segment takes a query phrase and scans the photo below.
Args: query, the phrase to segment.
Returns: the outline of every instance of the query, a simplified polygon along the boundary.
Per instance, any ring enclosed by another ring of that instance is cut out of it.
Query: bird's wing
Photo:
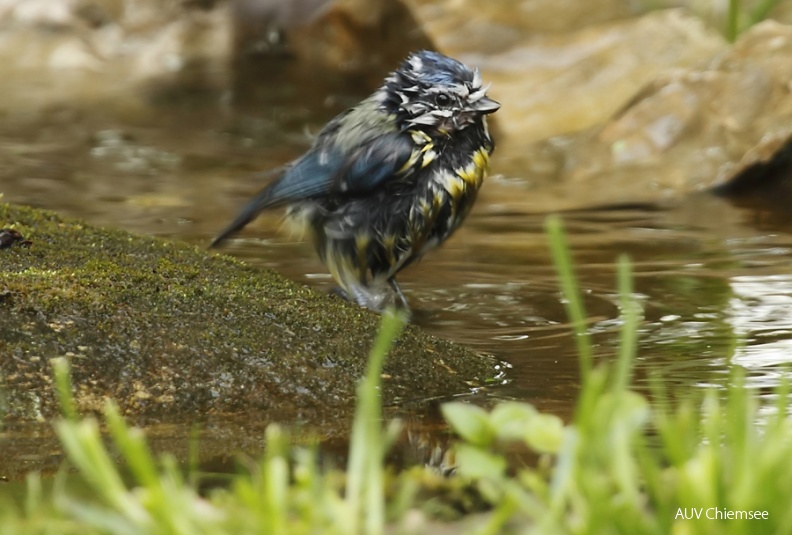
[[[415,148],[409,136],[399,132],[391,132],[379,136],[355,149],[346,160],[335,176],[329,193],[336,193],[354,195],[363,195],[394,179],[403,178],[410,170],[407,164],[416,157]]]
[[[403,177],[406,173],[405,166],[415,156],[409,136],[398,132],[389,132],[373,138],[349,151],[344,151],[336,146],[315,147],[299,159],[276,180],[264,189],[246,205],[234,221],[214,239],[210,247],[215,247],[248,224],[264,209],[282,204],[329,195],[352,196],[364,195],[391,179]]]

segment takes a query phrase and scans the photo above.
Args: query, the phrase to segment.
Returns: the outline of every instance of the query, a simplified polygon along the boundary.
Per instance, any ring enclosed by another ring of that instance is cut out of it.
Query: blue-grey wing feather
[[[347,192],[356,195],[368,193],[391,179],[399,177],[403,167],[412,154],[413,145],[410,141],[409,137],[401,133],[395,132],[379,136],[361,147],[353,154],[339,174],[336,191]]]
[[[412,145],[407,135],[397,132],[390,132],[374,138],[354,149],[346,152],[333,145],[313,148],[291,166],[276,180],[264,189],[246,205],[234,221],[212,241],[210,247],[215,247],[248,224],[266,208],[329,195],[350,196],[364,195],[392,178],[397,177],[412,153]]]

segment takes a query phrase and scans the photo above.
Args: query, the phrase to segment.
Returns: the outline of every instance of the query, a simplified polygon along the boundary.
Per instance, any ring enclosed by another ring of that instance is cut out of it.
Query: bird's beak
[[[488,114],[496,112],[502,105],[498,102],[485,96],[475,102],[474,107],[475,111],[482,114]]]

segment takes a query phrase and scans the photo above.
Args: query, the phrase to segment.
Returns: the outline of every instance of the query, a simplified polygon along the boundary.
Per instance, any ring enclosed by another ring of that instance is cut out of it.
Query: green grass
[[[767,18],[770,12],[779,2],[779,0],[760,0],[756,2],[752,2],[750,7],[744,4],[742,0],[729,0],[726,16],[725,35],[730,42],[734,42],[740,33]]]
[[[724,35],[729,42],[734,42],[740,34],[756,24],[766,19],[770,14],[773,8],[780,3],[780,0],[729,0],[725,3],[721,0],[704,0],[683,3],[689,8],[707,22],[713,26]],[[674,3],[662,2],[663,7],[668,7]]]
[[[443,405],[443,414],[458,437],[455,446],[458,473],[447,480],[417,469],[390,476],[384,468],[384,455],[398,431],[398,423],[383,426],[378,386],[383,361],[403,322],[398,316],[386,315],[372,349],[367,375],[360,381],[356,414],[352,429],[347,471],[320,469],[315,450],[291,446],[286,430],[274,424],[267,429],[265,454],[248,472],[233,476],[230,485],[200,495],[195,485],[196,476],[183,470],[172,456],[153,456],[141,431],[127,425],[113,402],[105,404],[104,416],[110,444],[103,440],[98,420],[75,414],[66,360],[53,363],[64,416],[55,426],[68,460],[92,491],[77,494],[60,474],[51,490],[43,491],[41,478],[30,474],[23,507],[0,507],[1,534],[217,534],[410,533],[435,531],[425,515],[416,528],[414,512],[425,506],[427,494],[436,502],[450,499],[449,488],[475,496],[469,503],[481,514],[462,516],[452,528],[456,533],[625,534],[792,534],[792,461],[792,422],[789,418],[789,385],[785,382],[775,392],[774,413],[760,412],[755,394],[745,388],[743,374],[735,366],[728,390],[695,392],[681,401],[669,400],[661,377],[652,378],[654,403],[631,388],[641,310],[633,295],[629,259],[619,258],[616,275],[622,329],[619,353],[608,359],[595,359],[585,327],[585,315],[559,219],[548,220],[548,235],[580,353],[581,390],[572,421],[566,424],[554,415],[540,413],[528,403],[504,402],[489,410],[459,402]],[[766,520],[710,520],[714,509],[734,511],[767,511]],[[536,452],[537,462],[511,467],[503,453],[518,446]],[[701,519],[685,520],[679,513],[691,515],[700,510]],[[124,462],[125,477],[119,471],[119,458]]]

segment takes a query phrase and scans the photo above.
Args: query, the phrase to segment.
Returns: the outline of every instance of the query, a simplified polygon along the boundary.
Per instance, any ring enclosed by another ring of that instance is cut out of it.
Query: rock
[[[438,48],[452,54],[495,54],[526,43],[541,35],[573,32],[584,28],[634,16],[647,9],[643,6],[621,0],[599,0],[582,10],[580,0],[405,0],[427,34]]]
[[[228,87],[230,78],[228,61],[231,51],[231,20],[225,3],[203,2],[162,2],[150,0],[123,3],[116,0],[6,0],[0,7],[0,75],[5,78],[4,97],[6,106],[16,109],[27,108],[37,111],[48,106],[86,107],[110,100],[146,99],[151,87],[178,86],[183,89],[219,91]]]
[[[504,105],[492,122],[498,147],[493,162],[493,181],[512,176],[526,187],[482,192],[488,209],[544,212],[599,204],[657,202],[699,191],[722,190],[740,174],[742,185],[750,185],[758,175],[741,171],[767,162],[788,143],[788,27],[769,22],[753,27],[730,47],[720,35],[684,10],[655,11],[634,17],[642,9],[611,0],[602,0],[594,12],[578,10],[576,2],[481,0],[275,0],[195,1],[164,4],[150,0],[128,3],[111,0],[32,1],[0,0],[0,19],[5,24],[0,41],[0,74],[6,81],[2,111],[9,130],[39,133],[63,147],[59,164],[31,171],[25,148],[7,153],[4,161],[21,162],[24,179],[60,183],[50,176],[65,169],[78,175],[86,172],[78,157],[95,121],[102,130],[127,131],[126,124],[157,124],[150,118],[170,113],[192,131],[205,131],[206,146],[219,146],[217,162],[226,157],[218,133],[234,132],[249,117],[257,126],[249,142],[274,147],[285,137],[316,131],[325,121],[372,90],[409,50],[437,43],[437,48],[481,69],[485,80],[492,83],[491,94]],[[91,161],[112,164],[118,173],[161,176],[172,171],[176,178],[158,181],[168,194],[161,197],[135,193],[132,204],[184,206],[195,175],[187,176],[189,187],[177,181],[186,160],[146,132],[138,141],[120,143],[118,147],[94,147]],[[87,188],[114,190],[115,184],[93,179]],[[199,108],[205,114],[195,123],[189,122]],[[781,5],[773,13],[785,16]]]
[[[399,0],[237,0],[233,5],[234,40],[235,56],[239,58],[250,57],[256,63],[245,67],[265,71],[274,67],[268,60],[275,56],[286,56],[304,72],[313,74],[312,83],[323,72],[364,75],[373,77],[375,85],[410,52],[432,46],[408,8]]]
[[[270,0],[235,0],[231,1],[195,0],[181,2],[98,0],[0,0],[0,74],[6,81],[4,94],[7,105],[15,108],[21,104],[37,110],[46,105],[90,106],[98,101],[130,101],[126,107],[145,106],[184,97],[185,92],[203,92],[215,95],[217,103],[228,102],[228,92],[251,91],[245,84],[277,86],[286,76],[299,77],[297,84],[316,84],[318,80],[331,80],[334,74],[348,78],[356,74],[355,82],[374,86],[410,51],[431,46],[407,8],[398,0]]]
[[[510,156],[518,156],[525,144],[558,135],[576,132],[604,122],[620,109],[644,86],[666,70],[700,64],[711,58],[726,45],[721,37],[705,29],[700,21],[679,10],[651,13],[638,19],[587,28],[573,33],[535,37],[508,51],[487,58],[462,55],[464,60],[481,66],[484,78],[492,82],[492,95],[503,102],[504,118],[499,119],[498,126],[502,136],[501,149]]]
[[[569,144],[569,154],[575,155],[566,162],[561,176],[569,187],[587,188],[604,194],[588,200],[601,201],[647,201],[675,197],[696,191],[722,189],[747,169],[772,159],[788,142],[792,136],[792,27],[768,21],[751,28],[731,47],[700,68],[676,69],[658,77],[648,85],[619,113],[601,127]]]
[[[510,116],[498,125],[505,136],[497,158],[508,159],[508,166],[525,169],[530,182],[522,197],[508,191],[503,199],[487,198],[496,211],[552,211],[611,204],[668,202],[698,191],[734,192],[784,174],[792,149],[792,27],[766,20],[742,34],[734,45],[717,47],[718,38],[699,50],[703,57],[711,52],[711,58],[686,67],[674,66],[662,70],[658,64],[649,80],[608,117],[596,117],[600,112],[582,112],[568,126],[569,134],[552,136],[553,124],[565,124],[559,114],[578,107],[583,96],[570,80],[576,76],[586,86],[583,67],[570,64],[571,73],[563,74],[568,91],[558,88],[559,100],[554,103],[546,91],[546,106],[529,105],[537,117],[533,123],[512,124]],[[674,11],[644,17],[631,23],[630,35],[662,33],[651,26],[663,20],[680,22],[681,13]],[[624,72],[625,85],[612,70],[607,79],[623,99],[628,86],[651,72],[634,62],[621,63],[630,67]],[[611,44],[619,56],[627,54],[639,58],[638,41],[620,39]],[[600,94],[593,97],[590,109],[600,102],[604,111],[618,100]],[[525,83],[526,93],[529,85],[542,83],[534,80]],[[549,138],[534,142],[530,139],[545,135]],[[514,76],[512,88],[515,94],[518,77]],[[506,111],[510,102],[501,96]],[[570,99],[572,104],[563,104],[560,99]]]
[[[77,406],[83,412],[99,411],[105,397],[113,397],[129,417],[148,416],[160,421],[190,419],[209,414],[256,413],[257,417],[320,424],[324,418],[351,414],[357,381],[365,369],[369,347],[378,328],[377,315],[283,279],[272,272],[247,266],[224,255],[212,255],[189,245],[94,228],[78,221],[62,219],[52,213],[0,203],[0,226],[14,228],[33,243],[28,247],[0,249],[0,367],[5,419],[34,420],[51,417],[60,411],[53,391],[50,358],[64,356],[70,359]],[[423,334],[420,330],[408,326],[388,357],[382,393],[385,404],[455,394],[483,385],[496,373],[494,362],[467,349]]]

